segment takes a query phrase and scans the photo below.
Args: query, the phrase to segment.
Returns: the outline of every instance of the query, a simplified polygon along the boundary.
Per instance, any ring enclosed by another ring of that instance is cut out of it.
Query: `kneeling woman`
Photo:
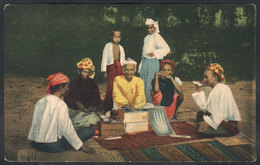
[[[92,62],[90,58],[86,58],[78,62],[77,65],[80,75],[71,81],[69,85],[70,91],[68,95],[64,99],[67,104],[69,108],[70,116],[75,127],[81,126],[82,127],[87,127],[91,125],[97,125],[97,124],[100,120],[100,118],[95,113],[100,103],[100,96],[99,89],[97,84],[93,79],[95,75],[95,67]]]
[[[48,152],[62,152],[72,148],[72,147],[76,150],[80,150],[84,152],[92,154],[95,153],[95,150],[89,147],[84,146],[82,141],[84,141],[92,137],[95,133],[95,128],[82,128],[76,131],[75,130],[71,121],[69,117],[68,108],[63,99],[69,90],[68,85],[69,80],[68,77],[61,73],[57,73],[52,75],[47,78],[48,84],[47,88],[46,88],[48,95],[44,97],[38,101],[35,107],[32,124],[28,137],[28,139],[32,141],[32,145],[37,149],[41,151]]]
[[[155,77],[152,81],[152,84],[153,90],[151,94],[152,96],[153,103],[157,105],[165,106],[166,111],[166,115],[169,121],[172,117],[176,118],[176,112],[179,106],[180,106],[184,99],[180,85],[182,84],[181,80],[177,77],[173,78],[172,76],[173,74],[173,70],[175,66],[175,63],[171,60],[163,60],[160,64],[160,72],[155,73]]]

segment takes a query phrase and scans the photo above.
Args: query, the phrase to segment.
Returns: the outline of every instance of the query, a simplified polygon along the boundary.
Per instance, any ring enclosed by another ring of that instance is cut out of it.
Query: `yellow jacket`
[[[142,79],[135,76],[133,78],[131,81],[132,82],[129,82],[126,80],[124,75],[120,75],[120,76],[115,77],[113,85],[113,100],[117,107],[121,107],[129,103],[133,105],[135,108],[139,108],[145,105],[146,104],[146,100],[144,87],[144,83]]]

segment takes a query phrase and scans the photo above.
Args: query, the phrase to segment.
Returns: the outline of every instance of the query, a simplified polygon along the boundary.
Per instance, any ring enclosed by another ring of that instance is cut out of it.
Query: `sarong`
[[[179,94],[176,91],[173,97],[173,101],[171,105],[166,107],[165,108],[167,119],[169,120],[173,117],[176,112],[176,108],[177,98]],[[162,95],[161,91],[156,92],[158,93],[152,93],[152,97],[153,101],[154,104],[159,105],[161,104],[162,96]]]
[[[159,60],[157,58],[151,59],[146,58],[142,58],[142,64],[140,73],[140,77],[144,82],[145,90],[146,102],[148,103],[152,103],[151,90],[152,92],[152,83],[151,85],[152,79],[153,79],[156,72],[159,72]]]
[[[113,82],[115,77],[119,75],[123,75],[123,68],[120,63],[120,61],[114,61],[114,64],[110,65],[107,66],[107,86],[105,98],[104,103],[104,108],[106,111],[111,110],[112,110],[113,106],[113,99],[112,95],[113,89]]]
[[[85,127],[89,127],[91,125],[97,125],[97,124],[100,120],[99,116],[94,112],[88,113],[83,112],[79,110],[74,110],[69,108],[69,115],[72,121],[74,127],[79,127],[77,126]]]

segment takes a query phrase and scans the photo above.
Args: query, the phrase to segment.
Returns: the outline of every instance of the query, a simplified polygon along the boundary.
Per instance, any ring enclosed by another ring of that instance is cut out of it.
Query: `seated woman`
[[[69,117],[68,108],[64,101],[63,102],[63,97],[67,94],[69,89],[68,84],[69,80],[68,77],[61,73],[58,73],[51,75],[47,78],[48,84],[47,88],[46,88],[48,95],[39,100],[35,106],[32,124],[28,137],[28,139],[32,141],[32,145],[37,149],[41,151],[54,153],[57,152],[62,152],[71,149],[72,147],[76,150],[80,150],[84,152],[92,154],[95,153],[95,150],[82,144],[84,140],[85,141],[93,136],[95,132],[95,128],[82,128],[76,131],[75,130]]]
[[[167,59],[160,62],[160,72],[156,73],[154,78],[152,81],[152,94],[151,92],[153,103],[157,105],[165,106],[166,114],[166,115],[169,121],[172,117],[176,118],[176,112],[179,106],[180,106],[184,99],[184,95],[182,93],[181,87],[180,87],[182,83],[180,79],[177,77],[173,78],[172,74],[173,75],[175,64],[172,60]]]
[[[220,136],[231,136],[237,134],[239,131],[238,126],[238,122],[241,118],[237,105],[230,89],[228,85],[224,84],[225,82],[224,74],[224,70],[218,63],[213,63],[205,70],[204,75],[204,81],[207,87],[209,85],[212,89],[206,101],[205,93],[201,88],[197,88],[197,92],[193,93],[192,96],[194,100],[200,108],[202,110],[198,112],[197,116],[197,120],[198,124],[197,127],[197,131],[202,135],[207,137]]]
[[[97,83],[92,79],[95,75],[95,67],[92,62],[90,58],[86,58],[81,60],[81,61],[77,63],[78,70],[80,75],[71,81],[69,85],[70,90],[69,94],[65,97],[64,101],[66,102],[69,108],[70,117],[71,117],[74,126],[76,127],[80,126],[83,127],[87,127],[91,125],[97,125],[97,124],[100,120],[99,116],[97,116],[95,112],[99,106],[100,102],[100,96],[99,89]]]

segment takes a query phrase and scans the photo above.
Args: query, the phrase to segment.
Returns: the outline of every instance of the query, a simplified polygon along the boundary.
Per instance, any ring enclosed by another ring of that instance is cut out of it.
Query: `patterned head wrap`
[[[95,75],[95,66],[93,64],[92,60],[89,58],[85,58],[83,59],[77,63],[77,67],[80,69],[90,69],[92,73],[92,75],[88,76],[92,79],[93,79]]]
[[[169,59],[165,59],[167,60],[162,60],[160,63],[160,68],[166,63],[171,65],[173,69],[175,67],[175,63],[171,60]]]
[[[154,21],[153,19],[149,18],[147,18],[145,24],[147,25],[151,24],[154,25],[155,29],[156,27],[156,32],[160,33],[158,32],[160,32],[159,27],[158,21]]]
[[[212,64],[206,68],[209,69],[216,73],[221,79],[221,82],[224,83],[226,82],[225,79],[223,72],[224,74],[224,69],[221,67],[222,66],[217,63],[214,63]]]
[[[65,75],[64,74],[59,72],[60,73],[53,74],[49,76],[46,80],[48,81],[48,84],[46,88],[46,91],[49,95],[50,93],[50,86],[53,86],[61,84],[67,83],[69,82],[69,78]]]

